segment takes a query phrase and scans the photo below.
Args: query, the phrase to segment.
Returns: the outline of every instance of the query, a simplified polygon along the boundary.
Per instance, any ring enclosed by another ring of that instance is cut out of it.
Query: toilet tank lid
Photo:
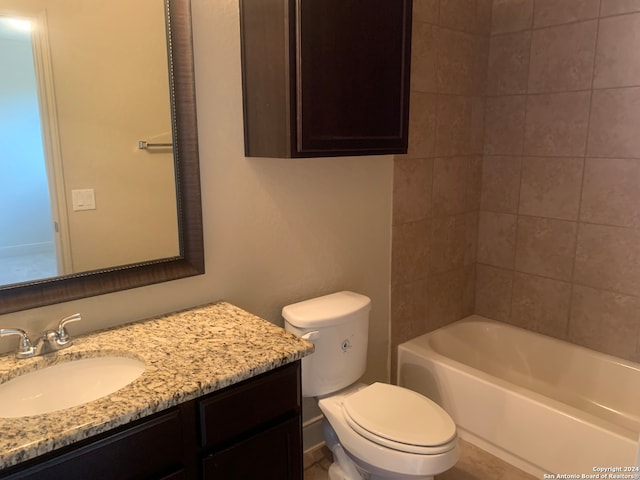
[[[284,307],[282,313],[284,319],[297,328],[316,328],[344,323],[351,315],[362,312],[368,312],[371,308],[371,300],[366,296],[356,293],[348,291],[343,291],[295,303]]]

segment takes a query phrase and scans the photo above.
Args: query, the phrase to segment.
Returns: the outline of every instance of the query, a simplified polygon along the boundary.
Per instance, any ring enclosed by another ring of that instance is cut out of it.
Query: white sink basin
[[[0,418],[14,418],[49,413],[90,402],[119,390],[138,378],[145,371],[145,363],[139,360],[125,357],[100,357],[76,360],[51,366],[16,377],[0,385]]]

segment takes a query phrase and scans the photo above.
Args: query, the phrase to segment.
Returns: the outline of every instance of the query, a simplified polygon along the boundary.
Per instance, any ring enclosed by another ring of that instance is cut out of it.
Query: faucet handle
[[[70,323],[82,320],[81,314],[77,313],[63,318],[59,323],[57,332],[58,336],[57,344],[62,345],[70,343],[71,341],[70,337],[65,327],[69,323]]]
[[[19,345],[16,354],[18,358],[27,358],[35,355],[35,348],[32,344],[27,334],[24,330],[20,329],[0,329],[0,337],[11,335],[18,335],[21,337]]]

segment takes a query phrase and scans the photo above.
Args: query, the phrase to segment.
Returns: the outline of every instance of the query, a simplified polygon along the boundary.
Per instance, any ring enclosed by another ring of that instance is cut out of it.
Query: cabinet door
[[[310,157],[406,153],[408,137],[412,0],[240,0],[245,138],[245,152],[247,156],[268,157]]]
[[[411,0],[296,0],[298,11],[297,58],[299,79],[297,103],[298,133],[298,151],[304,155],[315,152],[389,153],[406,153],[409,96],[411,21]]]
[[[25,468],[1,478],[15,480],[114,480],[160,478],[179,479],[178,471],[183,458],[181,417],[179,409],[174,409],[161,415],[141,421],[114,434],[78,447],[47,460],[37,460],[37,465]]]
[[[208,480],[302,480],[303,474],[301,455],[301,426],[299,416],[253,436],[226,449],[203,458],[203,479]]]

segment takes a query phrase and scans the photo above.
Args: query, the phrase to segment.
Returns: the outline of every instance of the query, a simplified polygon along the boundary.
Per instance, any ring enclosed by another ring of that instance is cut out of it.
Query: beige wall
[[[276,159],[248,159],[243,156],[243,136],[238,6],[237,0],[192,0],[193,14],[206,265],[205,275],[83,300],[1,316],[0,327],[23,326],[36,330],[64,315],[78,311],[83,314],[84,322],[70,326],[73,335],[223,298],[277,324],[282,324],[280,309],[286,304],[313,296],[348,288],[370,296],[373,302],[368,379],[386,379],[388,374],[388,347],[391,214],[393,159],[389,156],[290,160]],[[3,338],[1,346],[6,350],[14,344]]]
[[[640,8],[637,3],[614,0],[553,1],[547,0],[495,0],[489,66],[484,168],[480,219],[476,303],[475,312],[628,359],[640,360],[638,312],[640,308],[640,142],[637,130],[640,123]]]
[[[414,0],[411,98],[410,145],[408,154],[395,158],[393,226],[391,357],[394,365],[397,344],[473,313],[478,212],[479,208],[484,101],[483,97],[488,51],[491,1]]]

